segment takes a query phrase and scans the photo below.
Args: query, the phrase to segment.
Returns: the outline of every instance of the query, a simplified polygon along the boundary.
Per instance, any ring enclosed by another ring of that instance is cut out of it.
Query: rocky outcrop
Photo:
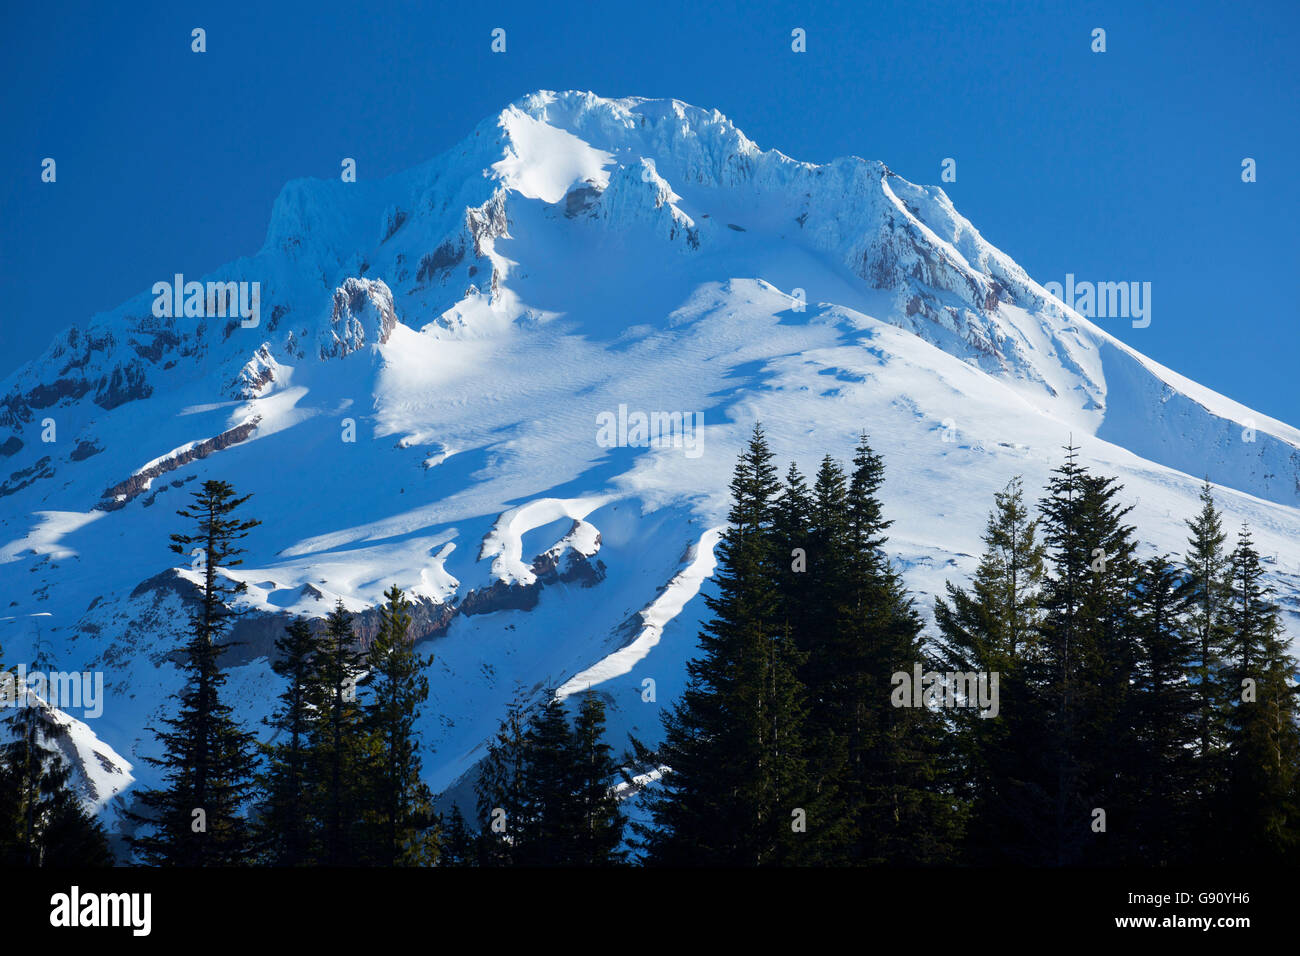
[[[104,500],[95,506],[97,510],[110,511],[117,510],[148,490],[153,479],[217,452],[244,441],[254,432],[261,421],[260,417],[255,417],[241,424],[162,459],[103,492]]]
[[[347,279],[334,293],[330,324],[323,334],[319,345],[318,354],[321,359],[342,358],[371,344],[384,344],[397,324],[391,290],[383,281],[352,277]]]

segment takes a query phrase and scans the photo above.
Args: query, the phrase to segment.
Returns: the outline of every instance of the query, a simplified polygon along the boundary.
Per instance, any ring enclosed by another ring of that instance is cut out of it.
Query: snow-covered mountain
[[[538,91],[489,118],[438,159],[380,182],[292,181],[276,200],[263,250],[194,281],[258,284],[248,315],[191,316],[145,275],[140,296],[59,336],[45,354],[0,384],[0,642],[12,660],[43,639],[61,669],[105,672],[104,714],[86,722],[119,764],[148,784],[155,740],[145,727],[182,680],[173,662],[196,576],[166,549],[188,494],[205,476],[230,479],[260,520],[243,568],[251,609],[228,656],[230,694],[250,723],[262,719],[279,688],[266,655],[289,614],[321,615],[341,596],[367,633],[383,589],[395,582],[418,600],[417,630],[434,656],[423,728],[429,785],[449,789],[473,767],[509,702],[593,687],[608,696],[616,744],[628,729],[651,741],[692,657],[735,455],[759,419],[779,457],[812,470],[825,451],[846,457],[863,428],[886,461],[892,552],[922,602],[972,570],[991,496],[1016,474],[1038,489],[1072,437],[1089,468],[1121,477],[1142,539],[1179,554],[1201,480],[1208,474],[1233,525],[1248,521],[1286,606],[1292,635],[1300,633],[1300,433],[1160,367],[1060,303],[960,215],[940,188],[910,184],[881,164],[852,157],[817,166],[756,146],[722,114],[677,102]],[[641,413],[675,414],[704,424],[677,447],[608,440]]]

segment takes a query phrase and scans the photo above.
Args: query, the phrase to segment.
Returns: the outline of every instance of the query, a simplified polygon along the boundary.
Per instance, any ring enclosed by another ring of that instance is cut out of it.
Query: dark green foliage
[[[1300,848],[1300,806],[1297,802],[1297,765],[1300,760],[1300,729],[1297,725],[1296,661],[1289,653],[1271,592],[1262,579],[1264,570],[1248,529],[1243,528],[1231,556],[1228,619],[1230,634],[1225,663],[1227,682],[1237,692],[1226,714],[1227,772],[1224,814],[1225,858],[1238,862],[1297,862]]]
[[[277,733],[277,742],[263,746],[265,769],[258,782],[263,795],[259,808],[259,840],[265,860],[273,865],[294,866],[308,864],[316,858],[315,822],[311,817],[311,781],[308,745],[314,714],[310,698],[315,666],[321,654],[320,641],[306,620],[291,622],[276,643],[277,658],[272,664],[273,671],[286,681],[279,707],[271,717],[270,725]]]
[[[521,706],[516,702],[509,710],[480,765],[476,786],[477,810],[480,824],[478,862],[485,866],[500,866],[520,862],[516,849],[526,818],[525,762],[526,758],[525,731]]]
[[[563,704],[552,696],[524,725],[518,708],[511,708],[479,772],[479,813],[484,825],[479,837],[479,862],[483,865],[562,866],[604,866],[621,862],[625,854],[620,849],[626,822],[612,789],[618,769],[604,740],[605,708],[598,695],[586,694],[571,727]]]
[[[806,811],[815,795],[809,787],[803,731],[802,689],[796,676],[801,657],[782,617],[777,582],[785,555],[778,553],[775,531],[779,485],[763,431],[757,426],[746,450],[739,459],[731,486],[733,501],[728,528],[717,548],[716,595],[705,595],[713,618],[700,634],[701,656],[688,663],[688,685],[677,705],[664,717],[665,741],[659,756],[670,768],[651,802],[655,828],[648,836],[648,861],[655,864],[764,865],[798,862],[803,847],[791,824],[795,812]]]
[[[112,866],[113,860],[103,828],[82,806],[70,783],[70,768],[57,749],[57,738],[66,732],[40,706],[26,701],[26,690],[18,688],[16,675],[0,670],[0,705],[15,708],[10,719],[11,739],[0,745],[0,866]]]
[[[437,843],[430,793],[420,778],[421,765],[418,735],[414,727],[419,708],[428,697],[428,681],[423,672],[433,658],[416,655],[410,637],[410,604],[395,584],[385,594],[387,603],[379,608],[380,625],[366,659],[370,669],[365,685],[369,695],[362,724],[368,750],[365,763],[363,804],[367,823],[366,857],[377,866],[430,865],[437,857]]]
[[[312,679],[307,697],[315,717],[310,726],[308,771],[311,778],[311,811],[320,841],[319,863],[332,866],[355,865],[361,858],[362,772],[364,757],[361,707],[357,695],[357,682],[364,665],[356,649],[351,616],[340,599],[327,617],[324,631],[312,661]]]
[[[243,549],[236,543],[260,523],[234,516],[249,496],[238,497],[226,482],[208,480],[194,496],[193,504],[177,513],[195,523],[194,533],[171,535],[173,552],[196,555],[196,568],[202,575],[198,605],[190,611],[190,638],[185,648],[185,689],[180,693],[178,716],[162,719],[166,730],[156,732],[165,752],[161,758],[144,758],[162,771],[163,786],[136,794],[139,809],[129,815],[140,827],[130,840],[133,848],[145,863],[183,866],[236,865],[249,862],[253,851],[249,828],[242,811],[252,794],[255,738],[236,723],[232,710],[219,696],[226,679],[218,663],[225,646],[221,643],[233,616],[232,601],[245,590],[244,584],[220,575],[220,568],[238,566]]]
[[[476,844],[476,835],[469,830],[459,806],[454,806],[446,820],[440,820],[440,851],[436,864],[445,867],[467,867],[477,865]]]
[[[1199,647],[1179,616],[1186,584],[1166,555],[1145,561],[1140,568],[1134,619],[1135,634],[1140,649],[1135,668],[1128,725],[1135,731],[1136,749],[1130,761],[1141,775],[1133,789],[1131,824],[1122,856],[1127,862],[1160,865],[1183,861],[1196,841],[1194,810],[1197,798],[1196,771],[1199,701],[1195,686],[1188,678],[1199,661]]]

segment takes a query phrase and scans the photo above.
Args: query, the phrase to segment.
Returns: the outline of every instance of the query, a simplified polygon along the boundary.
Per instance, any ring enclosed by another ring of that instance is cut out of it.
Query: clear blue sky
[[[847,2],[837,4],[656,2],[600,5],[552,2],[471,4],[343,3],[10,4],[0,45],[4,127],[0,288],[0,377],[41,352],[57,331],[146,289],[160,276],[203,273],[261,246],[272,201],[285,180],[302,176],[337,177],[341,156],[357,157],[359,176],[377,177],[415,165],[453,144],[485,116],[533,89],[590,89],[602,95],[672,96],[726,113],[761,146],[819,163],[847,153],[881,160],[909,180],[937,184],[943,157],[957,158],[958,181],[944,186],[965,216],[1038,279],[1138,280],[1153,283],[1151,327],[1133,330],[1126,319],[1100,322],[1157,361],[1269,414],[1300,425],[1295,281],[1300,272],[1300,96],[1300,2],[1249,3]],[[1258,161],[1258,183],[1242,184],[1239,165],[1247,155]],[[490,30],[507,29],[507,54],[489,53]],[[207,30],[208,53],[190,53],[190,29]],[[808,54],[790,52],[790,30],[807,29]],[[57,159],[58,183],[40,182],[40,162]],[[1107,53],[1090,52],[1092,28],[1107,30]]]

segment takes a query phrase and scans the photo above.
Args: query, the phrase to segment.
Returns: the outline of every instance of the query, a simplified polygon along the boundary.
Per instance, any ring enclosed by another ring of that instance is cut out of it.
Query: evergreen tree
[[[1069,447],[1066,462],[1053,473],[1040,509],[1052,566],[1044,594],[1042,701],[1049,736],[1044,749],[1048,773],[1040,782],[1050,801],[1046,841],[1039,847],[1039,862],[1059,864],[1106,859],[1112,852],[1112,831],[1131,832],[1131,819],[1124,819],[1141,770],[1131,762],[1138,749],[1131,733],[1124,725],[1131,676],[1135,670],[1137,647],[1131,636],[1135,569],[1133,529],[1122,521],[1132,507],[1121,507],[1114,499],[1122,488],[1111,478],[1091,475],[1076,463],[1077,449]],[[1097,808],[1108,812],[1108,831],[1095,833],[1089,825]]]
[[[843,789],[852,796],[857,835],[854,857],[861,862],[942,863],[952,859],[963,820],[955,793],[957,782],[943,772],[952,763],[951,740],[945,733],[944,717],[924,707],[894,707],[893,674],[911,673],[917,663],[926,671],[932,660],[922,642],[922,622],[883,549],[892,521],[886,520],[879,492],[884,483],[884,464],[863,433],[856,448],[846,498],[848,512],[849,580],[843,607],[848,614],[839,631],[834,665],[840,672],[840,692],[831,704],[848,733],[848,772]]]
[[[1134,626],[1139,646],[1133,683],[1132,706],[1126,724],[1134,730],[1138,747],[1135,764],[1145,771],[1130,814],[1131,824],[1125,848],[1125,861],[1147,865],[1164,865],[1186,859],[1196,836],[1192,820],[1196,797],[1194,757],[1198,734],[1196,686],[1188,680],[1200,656],[1196,641],[1179,616],[1185,585],[1166,555],[1146,560],[1140,567]]]
[[[113,860],[104,830],[97,820],[83,807],[70,783],[70,768],[58,749],[58,740],[67,731],[50,718],[49,714],[28,696],[28,689],[19,687],[15,673],[0,670],[0,706],[17,708],[10,718],[12,739],[0,745],[0,866],[112,866]],[[41,666],[39,649],[37,667]]]
[[[777,615],[782,627],[788,629],[797,646],[803,647],[812,631],[811,613],[815,606],[810,592],[818,577],[809,564],[817,560],[817,550],[810,533],[813,501],[805,480],[796,465],[791,463],[777,502],[773,522],[773,542],[777,589]]]
[[[525,732],[522,772],[522,804],[515,830],[516,842],[513,848],[513,861],[518,864],[536,866],[572,864],[575,838],[580,826],[574,795],[576,761],[563,704],[551,695],[546,704],[531,716]]]
[[[1216,506],[1208,478],[1200,491],[1201,511],[1186,523],[1190,532],[1185,560],[1186,583],[1180,593],[1186,627],[1198,647],[1193,679],[1198,702],[1197,727],[1198,754],[1207,793],[1220,770],[1218,757],[1223,746],[1225,711],[1233,695],[1223,682],[1222,661],[1229,638],[1228,603],[1230,587],[1228,561],[1224,548],[1227,536],[1222,527],[1222,517]]]
[[[714,581],[718,594],[705,596],[714,617],[700,632],[701,656],[688,663],[688,686],[672,711],[664,715],[665,740],[659,756],[669,768],[650,804],[656,828],[648,833],[647,861],[654,864],[757,865],[797,861],[803,848],[791,821],[801,809],[806,812],[814,795],[807,788],[801,695],[796,672],[800,657],[781,618],[777,585],[779,556],[774,545],[775,501],[780,488],[763,430],[757,426],[734,471],[729,526],[717,548],[718,560]],[[819,822],[809,813],[808,827],[815,828]]]
[[[595,693],[586,693],[583,698],[574,722],[572,741],[574,779],[573,798],[575,802],[577,829],[571,863],[583,866],[606,866],[623,862],[626,854],[621,848],[626,821],[612,788],[618,768],[610,747],[604,740],[605,704]]]
[[[480,767],[476,788],[478,814],[480,821],[478,848],[479,864],[485,866],[502,866],[520,862],[516,849],[520,834],[527,828],[525,779],[524,772],[527,751],[521,703],[517,700],[509,709]]]
[[[368,654],[369,673],[366,682],[370,698],[364,709],[363,730],[372,746],[368,762],[366,811],[370,822],[370,856],[377,865],[430,865],[438,854],[431,795],[420,777],[422,764],[415,724],[419,708],[428,697],[428,681],[424,671],[433,659],[416,655],[409,633],[411,624],[410,604],[396,584],[385,593],[386,604],[379,607],[379,628]]]
[[[1289,652],[1271,590],[1263,580],[1263,568],[1248,528],[1242,528],[1230,560],[1228,672],[1230,684],[1238,693],[1228,712],[1226,732],[1228,777],[1224,855],[1233,862],[1297,862],[1300,845],[1300,807],[1297,803],[1297,769],[1300,764],[1300,729],[1297,725],[1296,673],[1300,668]]]
[[[268,863],[281,866],[298,866],[313,862],[317,853],[314,825],[310,815],[310,795],[311,777],[308,744],[316,714],[310,699],[315,667],[321,653],[320,640],[306,620],[298,619],[289,624],[276,642],[276,658],[271,665],[274,672],[286,681],[278,706],[269,723],[281,738],[277,743],[263,746],[265,769],[259,780],[263,796],[259,809],[259,840]]]
[[[362,712],[357,699],[357,683],[364,668],[356,648],[351,616],[340,598],[326,619],[325,628],[312,659],[311,676],[307,699],[315,717],[309,726],[310,813],[320,842],[320,863],[330,866],[356,865],[362,861],[358,820],[362,812],[361,789],[364,777]]]
[[[952,713],[965,785],[961,788],[972,813],[964,846],[973,863],[1014,860],[1027,838],[1021,829],[1036,801],[1034,792],[1025,786],[1033,766],[1025,759],[1039,743],[1040,714],[1029,706],[1030,678],[1036,662],[1041,599],[1045,568],[1045,549],[1037,537],[1038,523],[1025,508],[1021,479],[1014,478],[997,494],[983,536],[984,550],[969,593],[948,582],[945,597],[936,599],[935,613],[943,662],[950,672],[998,674],[999,708],[997,718],[986,718],[968,708]]]
[[[476,864],[476,836],[469,829],[459,806],[453,805],[448,821],[440,822],[441,842],[437,865],[445,867],[468,867]]]
[[[163,745],[164,756],[144,759],[161,770],[164,786],[137,794],[142,812],[128,814],[143,829],[131,838],[131,845],[146,863],[186,866],[235,865],[249,862],[251,851],[249,828],[241,812],[252,791],[255,738],[240,727],[219,694],[226,680],[218,662],[226,647],[221,642],[235,613],[232,603],[246,586],[221,575],[220,569],[238,566],[243,549],[236,543],[260,523],[234,515],[250,496],[237,497],[228,482],[208,480],[193,496],[193,503],[177,513],[195,523],[195,532],[171,535],[173,552],[196,555],[195,565],[202,577],[199,598],[190,614],[190,638],[185,649],[186,686],[179,696],[179,715],[162,720],[168,730],[156,732]]]

